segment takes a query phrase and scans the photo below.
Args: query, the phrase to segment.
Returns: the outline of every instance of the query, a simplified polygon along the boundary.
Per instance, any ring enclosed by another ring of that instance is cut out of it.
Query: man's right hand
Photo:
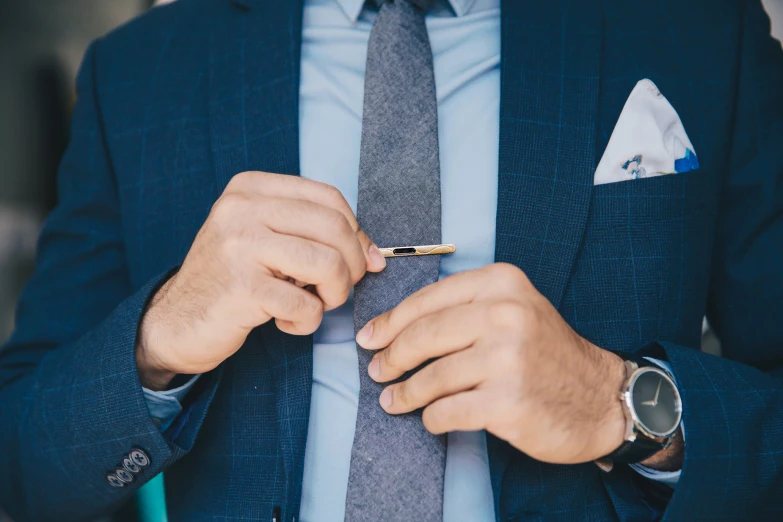
[[[155,390],[165,389],[175,374],[197,374],[212,370],[239,349],[252,329],[273,319],[280,330],[295,335],[312,334],[321,323],[323,313],[346,303],[351,288],[367,271],[379,272],[387,265],[379,250],[359,227],[350,207],[340,192],[332,186],[294,176],[256,172],[245,172],[234,177],[213,207],[177,274],[162,286],[153,298],[142,320],[136,348],[136,359],[142,386]]]

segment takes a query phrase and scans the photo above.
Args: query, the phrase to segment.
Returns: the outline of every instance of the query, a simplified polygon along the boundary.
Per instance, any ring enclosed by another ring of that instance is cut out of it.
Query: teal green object
[[[163,474],[161,472],[141,488],[139,490],[136,495],[136,499],[139,522],[168,522]]]

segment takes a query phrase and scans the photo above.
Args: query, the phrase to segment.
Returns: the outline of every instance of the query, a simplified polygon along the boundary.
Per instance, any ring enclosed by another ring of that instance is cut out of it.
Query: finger
[[[328,184],[293,175],[277,174],[258,171],[248,171],[234,176],[225,191],[248,191],[260,195],[273,198],[286,198],[310,201],[310,202],[329,207],[342,213],[355,232],[359,231],[359,225],[351,208],[339,190]]]
[[[314,332],[321,323],[323,312],[323,302],[316,296],[305,290],[285,281],[268,276],[258,287],[255,293],[261,313],[265,316],[263,322],[273,317],[280,328],[283,323],[282,331],[295,335],[308,335]]]
[[[396,379],[430,359],[443,356],[466,348],[476,342],[484,327],[483,305],[475,303],[468,303],[438,311],[415,320],[396,337],[389,346],[376,354],[371,363],[375,365],[371,376],[378,382],[387,382]]]
[[[492,399],[485,390],[471,390],[442,398],[427,406],[422,413],[422,418],[425,428],[433,434],[440,434],[455,431],[475,431],[485,429],[493,412]]]
[[[311,330],[309,328],[305,328],[295,322],[282,319],[278,318],[275,318],[275,323],[279,330],[285,333],[292,335],[303,336],[312,334],[316,330],[318,326]]]
[[[340,252],[349,268],[353,284],[361,279],[368,268],[378,271],[378,261],[370,254],[372,243],[363,232],[354,230],[343,214],[331,208],[302,200],[263,197],[258,202],[258,214],[264,226],[277,233],[304,238],[335,248]]]
[[[291,278],[314,286],[318,296],[323,302],[325,310],[331,310],[346,302],[353,284],[348,266],[340,253],[330,246],[298,237],[278,234],[269,234],[258,247],[257,260],[270,271],[278,271]],[[286,282],[294,289],[298,286]]]
[[[432,362],[405,381],[388,386],[382,393],[381,405],[388,414],[401,414],[416,410],[444,397],[469,390],[477,386],[486,379],[486,366],[477,349],[469,348],[468,349],[449,355]]]
[[[404,300],[398,306],[368,322],[357,334],[356,340],[359,345],[366,349],[379,349],[387,346],[406,328],[416,319],[449,307],[472,302],[489,282],[487,275],[483,269],[459,273],[427,286],[416,292]]]
[[[387,262],[380,250],[372,241],[362,229],[357,232],[357,237],[362,246],[362,249],[366,256],[366,269],[370,272],[381,272],[386,266]]]

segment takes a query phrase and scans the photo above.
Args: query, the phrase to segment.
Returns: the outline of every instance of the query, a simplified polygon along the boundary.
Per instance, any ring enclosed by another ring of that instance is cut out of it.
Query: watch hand
[[[642,406],[643,405],[655,407],[657,404],[662,382],[660,379],[659,382],[654,398],[651,400],[646,401],[642,402]]]
[[[661,387],[662,380],[659,380],[659,382],[654,399],[653,400],[654,403],[653,406],[657,405],[659,394]]]

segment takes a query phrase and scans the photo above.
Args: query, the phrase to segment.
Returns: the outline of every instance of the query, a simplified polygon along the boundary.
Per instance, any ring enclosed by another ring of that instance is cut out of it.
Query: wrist
[[[144,349],[143,343],[138,343],[136,350],[136,364],[140,382],[143,387],[153,391],[163,391],[167,389],[169,384],[177,374],[169,370],[157,363],[154,357],[151,357],[148,351]]]
[[[155,310],[156,306],[161,300],[172,283],[173,277],[163,285],[153,297],[141,321],[136,342],[135,356],[138,375],[143,387],[153,391],[164,391],[177,373],[170,370],[167,366],[155,352],[155,346],[159,344],[159,336],[155,334],[157,324]]]
[[[624,361],[614,353],[598,348],[600,352],[602,386],[601,390],[604,406],[604,415],[599,418],[599,427],[596,431],[597,436],[595,455],[599,458],[611,453],[623,444],[626,430],[626,416],[623,410],[619,395],[626,378],[626,373]]]
[[[669,447],[658,452],[640,463],[643,466],[660,471],[677,471],[681,469],[683,464],[685,444],[682,429],[679,429]]]

